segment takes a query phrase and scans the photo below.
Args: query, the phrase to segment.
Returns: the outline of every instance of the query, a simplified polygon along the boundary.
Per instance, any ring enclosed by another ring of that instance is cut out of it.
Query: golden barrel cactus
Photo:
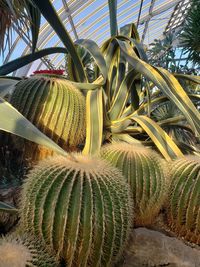
[[[0,266],[5,267],[58,267],[59,263],[56,258],[48,248],[43,246],[41,243],[30,237],[26,235],[22,236],[12,234],[12,235],[0,238]]]
[[[119,257],[127,241],[133,216],[132,213],[133,208],[128,185],[123,180],[122,174],[115,168],[103,160],[76,154],[75,161],[62,157],[53,157],[40,162],[30,173],[24,185],[22,195],[21,222],[22,228],[36,236],[43,241],[63,259],[68,267],[89,266],[111,266]]]
[[[114,166],[121,170],[123,174],[125,179],[129,184],[131,188],[132,195],[134,202],[134,209],[135,225],[147,225],[152,223],[156,216],[159,212],[165,199],[167,189],[167,185],[165,173],[165,162],[161,160],[160,156],[155,152],[150,149],[145,147],[141,145],[133,145],[123,142],[118,143],[106,145],[102,148],[100,152],[100,156],[104,159],[108,161]]]
[[[64,149],[68,151],[71,150],[77,150],[77,146],[84,142],[85,136],[85,98],[81,92],[69,81],[58,75],[45,74],[35,75],[29,78],[23,80],[18,83],[10,99],[10,103],[40,130]],[[24,150],[25,158],[37,161],[53,153],[52,151],[28,141],[23,141],[16,137],[14,137],[18,146],[21,144],[20,148]]]
[[[192,156],[187,156],[184,158],[178,159],[172,162],[171,167],[171,182],[169,190],[167,205],[167,215],[168,221],[170,228],[178,234],[178,236],[184,237],[187,240],[196,243],[200,246],[200,158]]]

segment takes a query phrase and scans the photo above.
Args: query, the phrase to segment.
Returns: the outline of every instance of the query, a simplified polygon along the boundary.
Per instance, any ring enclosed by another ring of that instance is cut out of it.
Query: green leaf
[[[134,23],[130,23],[132,24],[127,24],[120,28],[120,35],[125,36],[129,38],[132,38],[138,41],[139,43],[140,41],[139,34],[136,27]]]
[[[40,28],[41,14],[39,10],[35,6],[34,7],[30,1],[27,1],[27,11],[30,15],[31,21],[31,26],[32,42],[32,53],[34,53],[36,48],[39,32]]]
[[[198,110],[197,110],[185,91],[181,86],[176,78],[170,73],[166,70],[161,68],[157,68],[160,73],[165,79],[169,87],[168,92],[165,94],[169,95],[173,94],[174,95],[170,98],[183,113],[196,134],[198,136],[200,136],[200,115]]]
[[[85,73],[84,68],[80,59],[76,51],[76,49],[72,40],[56,11],[52,4],[50,0],[32,0],[33,2],[38,8],[42,14],[55,31],[64,45],[68,51],[72,59],[78,75],[78,79],[77,82],[85,82],[87,81],[87,77]]]
[[[115,36],[118,35],[117,20],[117,0],[108,0],[109,9],[110,21],[110,30],[111,36]]]
[[[45,135],[41,132],[30,122],[10,104],[1,98],[0,99],[0,130],[2,130],[19,136],[31,141],[47,147],[65,156],[68,154],[55,143]]]
[[[88,91],[86,101],[86,141],[85,146],[83,152],[83,154],[94,154],[99,152],[102,143],[103,131],[103,92],[101,87],[100,89],[92,90]]]
[[[105,60],[100,50],[100,49],[96,43],[91,40],[85,39],[80,39],[75,42],[76,45],[79,45],[85,48],[91,54],[95,61],[99,69],[101,74],[103,75],[104,81],[106,80],[107,76],[108,69],[107,68]]]
[[[136,122],[142,127],[152,140],[165,158],[166,160],[170,160],[177,157],[183,157],[183,155],[179,148],[178,147],[163,129],[155,122],[151,119],[146,116],[132,116],[132,120]]]
[[[200,117],[199,113],[183,89],[173,75],[167,71],[163,69],[159,68],[154,68],[145,62],[139,59],[135,54],[130,45],[119,40],[117,40],[124,54],[129,62],[136,70],[142,74],[151,81],[167,95],[168,97],[183,113],[196,134],[200,136]]]
[[[18,210],[13,206],[4,202],[0,201],[0,211],[11,213],[18,213]]]
[[[178,80],[181,79],[187,80],[192,82],[195,83],[200,84],[200,76],[191,75],[181,74],[174,74],[174,75]]]
[[[54,47],[52,48],[47,48],[36,52],[31,54],[29,54],[11,61],[4,65],[0,67],[0,75],[6,75],[26,65],[30,63],[47,55],[55,53],[68,53],[67,49],[62,47]]]
[[[123,112],[124,109],[131,91],[131,88],[133,89],[132,85],[134,82],[137,77],[138,79],[138,72],[134,71],[136,70],[132,70],[130,71],[129,71],[121,83],[120,87],[116,95],[109,111],[108,112],[109,116],[111,120],[115,120],[119,118]]]
[[[118,142],[122,141],[126,142],[130,144],[137,144],[135,145],[139,144],[142,144],[142,142],[134,138],[128,134],[113,134],[112,137],[112,142]]]

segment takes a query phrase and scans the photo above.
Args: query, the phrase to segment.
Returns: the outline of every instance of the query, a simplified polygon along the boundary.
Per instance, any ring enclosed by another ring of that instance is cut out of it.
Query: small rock
[[[200,250],[196,248],[189,247],[182,241],[176,238],[167,236],[160,232],[143,228],[138,228],[133,231],[130,242],[126,251],[124,254],[124,262],[118,266],[129,267],[144,267],[142,266],[151,267],[161,266],[176,267],[200,267]]]

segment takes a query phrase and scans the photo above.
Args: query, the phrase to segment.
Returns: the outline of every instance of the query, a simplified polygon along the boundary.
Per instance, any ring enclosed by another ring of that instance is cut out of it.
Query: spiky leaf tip
[[[132,196],[134,201],[135,221],[135,225],[147,225],[152,223],[155,218],[158,214],[163,204],[166,197],[167,187],[168,187],[167,178],[166,162],[154,151],[141,145],[134,145],[123,142],[118,143],[110,144],[104,146],[100,152],[100,156],[122,171],[125,179],[131,187]]]

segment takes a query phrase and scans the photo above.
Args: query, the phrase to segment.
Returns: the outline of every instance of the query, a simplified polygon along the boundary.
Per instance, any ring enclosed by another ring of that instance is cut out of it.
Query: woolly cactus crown
[[[123,142],[105,145],[100,152],[100,156],[110,162],[114,166],[121,170],[126,180],[130,185],[134,202],[135,214],[135,221],[136,225],[143,225],[150,224],[158,213],[162,205],[166,195],[167,188],[167,184],[165,174],[166,169],[164,160],[162,160],[158,154],[150,149],[145,147],[141,145],[133,145]]]
[[[75,154],[75,161],[62,157],[57,157],[45,160],[33,169],[29,175],[24,187],[22,199],[22,227],[31,232],[49,245],[61,258],[65,259],[67,266],[110,266],[119,256],[127,240],[132,219],[132,203],[128,186],[123,180],[121,173],[109,164],[101,160],[79,154]]]
[[[12,235],[11,236],[7,236],[0,239],[0,266],[7,267],[56,267],[58,266],[58,262],[55,258],[48,250],[48,249],[43,247],[40,243],[26,235],[22,236],[23,237]]]

